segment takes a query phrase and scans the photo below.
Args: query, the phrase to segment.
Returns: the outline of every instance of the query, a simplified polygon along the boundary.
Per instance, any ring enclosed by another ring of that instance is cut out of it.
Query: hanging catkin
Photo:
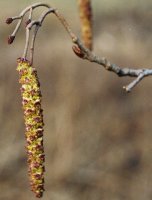
[[[43,128],[44,124],[43,121],[43,116],[41,106],[41,96],[39,80],[38,79],[36,69],[31,66],[27,60],[19,59],[18,58],[18,63],[17,70],[19,73],[19,82],[21,85],[21,89],[22,103],[24,115],[25,126],[26,132],[25,130],[26,144],[27,153],[28,171],[30,180],[31,190],[36,193],[36,197],[42,197],[44,189],[44,161],[45,159],[43,143]]]
[[[91,4],[91,0],[78,0],[78,4],[80,16],[81,29],[82,39],[84,43],[84,44],[88,49],[92,50],[92,45],[93,47],[92,40],[92,13]]]

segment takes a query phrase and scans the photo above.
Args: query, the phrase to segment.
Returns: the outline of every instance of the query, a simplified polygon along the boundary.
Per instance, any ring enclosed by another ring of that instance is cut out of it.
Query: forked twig
[[[30,59],[31,64],[33,62],[33,58],[34,46],[36,35],[39,28],[42,24],[46,16],[51,13],[55,14],[55,15],[59,20],[62,24],[67,32],[71,38],[72,42],[74,43],[73,50],[76,55],[81,58],[98,64],[103,66],[106,70],[111,71],[118,75],[120,77],[126,76],[133,77],[137,77],[131,83],[126,86],[122,88],[126,90],[125,91],[129,92],[145,77],[152,75],[152,69],[148,69],[142,68],[141,69],[123,68],[115,64],[113,64],[108,60],[106,58],[97,56],[94,52],[92,52],[87,48],[85,47],[81,41],[73,32],[71,28],[61,13],[56,9],[51,8],[48,4],[40,3],[36,3],[26,8],[21,12],[19,16],[11,17],[13,18],[8,18],[5,22],[9,24],[14,20],[19,20],[17,25],[13,33],[9,36],[8,41],[10,45],[13,41],[19,29],[24,16],[28,11],[30,12],[29,17],[29,22],[26,28],[26,42],[24,52],[22,57],[26,59],[29,43],[29,39],[30,31],[33,26],[35,26],[35,30],[33,33],[30,51],[31,52],[30,57],[31,61]],[[43,6],[47,8],[48,10],[43,13],[37,21],[32,21],[32,11],[39,6]]]
[[[29,18],[29,20],[31,16],[32,18],[32,11],[36,8],[41,6],[41,7],[43,6],[47,8],[51,7],[47,4],[43,3],[34,3],[36,4],[32,4],[32,5],[27,7],[17,16],[10,18],[7,19],[6,22],[8,24],[12,23],[14,20],[19,20],[16,26],[14,31],[13,32],[9,37],[8,39],[8,43],[11,44],[14,40],[19,29],[23,20],[23,18],[28,11],[30,12]]]

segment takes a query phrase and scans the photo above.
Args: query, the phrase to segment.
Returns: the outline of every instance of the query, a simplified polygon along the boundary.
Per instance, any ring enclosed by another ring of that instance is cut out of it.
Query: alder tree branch
[[[98,56],[93,52],[89,50],[73,32],[71,28],[66,20],[60,12],[56,9],[51,7],[47,4],[41,3],[36,3],[26,8],[21,12],[19,16],[12,17],[7,19],[6,22],[8,24],[12,23],[14,20],[18,20],[18,22],[15,29],[8,39],[8,43],[11,44],[14,40],[17,33],[21,25],[23,18],[28,11],[29,13],[29,17],[27,22],[26,23],[26,42],[24,51],[23,55],[23,59],[26,59],[29,45],[30,33],[30,31],[34,25],[35,29],[33,33],[32,38],[30,50],[30,63],[32,64],[33,61],[34,45],[37,33],[39,28],[42,24],[45,18],[48,14],[53,13],[58,19],[64,27],[67,32],[69,35],[73,43],[74,44],[72,48],[75,54],[82,59],[88,60],[88,61],[96,63],[102,66],[107,70],[113,72],[119,76],[120,77],[127,76],[131,77],[135,77],[135,78],[131,83],[126,86],[122,87],[126,92],[130,92],[142,79],[148,76],[152,75],[152,69],[140,68],[141,69],[125,68],[120,67],[117,65],[112,63],[104,57],[100,57]],[[47,9],[40,17],[37,21],[32,20],[32,13],[35,8],[36,8],[42,6],[47,8]]]
[[[131,83],[126,86],[123,86],[123,88],[126,92],[130,92],[132,89],[134,87],[145,77],[152,75],[152,69],[141,68],[141,69],[124,68],[120,67],[117,65],[112,63],[104,57],[100,57],[96,55],[84,46],[80,40],[78,39],[80,38],[75,38],[75,40],[73,41],[76,45],[73,46],[73,50],[76,54],[78,56],[81,58],[88,60],[88,61],[96,63],[103,66],[106,70],[113,72],[119,76],[120,77],[126,76],[133,77],[138,77],[131,82]]]

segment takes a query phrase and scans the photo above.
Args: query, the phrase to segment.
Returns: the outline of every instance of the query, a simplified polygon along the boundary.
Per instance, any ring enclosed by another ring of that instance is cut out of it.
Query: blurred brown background
[[[71,42],[66,32],[54,16],[48,16],[40,30],[37,38],[34,65],[38,70],[43,98],[43,103],[45,127],[44,139],[46,158],[45,189],[44,200],[152,200],[152,194],[152,115],[152,81],[151,77],[145,79],[129,94],[124,93],[122,86],[130,82],[132,78],[118,78],[115,74],[105,71],[101,66],[76,58],[71,49]],[[7,37],[13,29],[15,23],[9,26],[4,23],[7,17],[16,15],[26,6],[37,1],[27,0],[0,0],[1,11],[0,36],[0,109],[0,200],[35,200],[34,194],[29,189],[26,160],[23,118],[20,93],[16,68],[16,59],[22,55],[25,39],[25,32],[23,26],[14,43],[9,47],[6,42]],[[152,67],[152,24],[152,0],[93,0],[92,4],[94,12],[94,51],[99,55],[107,57],[111,62],[130,67]],[[50,4],[58,8],[66,18],[77,35],[80,33],[79,18],[76,0],[45,0]],[[38,9],[36,16],[43,10]]]

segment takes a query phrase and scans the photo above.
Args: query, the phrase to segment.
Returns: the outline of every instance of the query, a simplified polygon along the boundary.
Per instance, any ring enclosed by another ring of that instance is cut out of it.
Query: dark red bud
[[[12,44],[15,38],[15,36],[9,36],[8,39],[8,44]]]
[[[73,45],[72,48],[73,51],[78,57],[83,58],[84,58],[85,55],[84,54],[77,45]]]
[[[13,21],[13,19],[11,18],[7,18],[6,20],[6,24],[11,24]]]

